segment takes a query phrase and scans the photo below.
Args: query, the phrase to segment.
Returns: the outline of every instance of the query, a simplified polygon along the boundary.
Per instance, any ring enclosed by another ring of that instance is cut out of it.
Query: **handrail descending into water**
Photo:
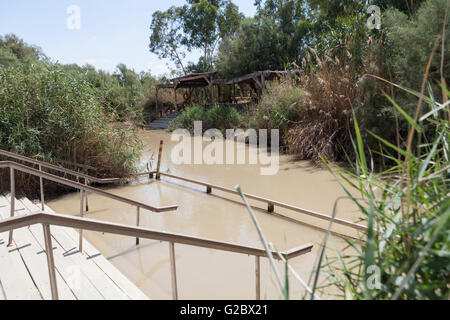
[[[264,249],[208,239],[197,237],[142,228],[134,227],[118,224],[56,214],[51,214],[43,212],[39,212],[28,215],[10,218],[0,221],[0,233],[34,225],[39,223],[43,225],[47,258],[52,296],[54,300],[58,300],[58,294],[52,246],[50,227],[51,225],[112,234],[124,236],[136,237],[153,240],[169,242],[171,267],[172,287],[172,295],[174,300],[178,300],[178,292],[176,271],[175,244],[179,244],[218,250],[255,256],[256,297],[258,301],[261,297],[260,292],[260,257],[267,257],[267,253]],[[282,253],[272,252],[274,258],[280,260],[284,259],[288,260],[310,252],[313,248],[313,244],[308,244]]]
[[[62,167],[45,162],[31,158],[25,156],[10,152],[0,149],[0,155],[22,161],[34,164],[40,166],[40,168],[45,168],[50,169],[71,175],[77,178],[81,178],[88,179],[89,181],[101,184],[106,184],[119,182],[123,179],[119,178],[98,178],[85,174],[81,172],[75,171]]]
[[[145,209],[154,212],[159,213],[178,210],[178,206],[155,207],[140,202],[116,195],[100,189],[66,179],[46,172],[40,171],[18,163],[11,161],[0,161],[0,168],[10,168],[11,196],[11,217],[14,217],[15,207],[15,170],[30,174],[38,177],[42,179],[46,179],[58,183],[80,190],[80,216],[83,217],[84,213],[84,206],[83,201],[84,197],[84,193],[89,192],[97,194],[114,200],[132,205],[137,208],[137,226],[139,226],[140,220],[140,209]],[[82,251],[82,232],[80,232],[80,251]],[[11,231],[8,244],[11,244],[12,240],[12,233]],[[139,244],[139,239],[137,238],[135,243]]]
[[[367,231],[368,228],[366,226],[348,221],[343,219],[335,218],[333,219],[331,216],[316,212],[291,205],[287,204],[274,200],[269,199],[254,195],[245,193],[245,195],[247,198],[263,202],[268,204],[268,212],[273,214],[274,210],[275,205],[276,206],[290,210],[296,212],[304,214],[324,220],[329,221],[333,220],[334,223],[340,224],[361,231]],[[215,189],[221,191],[236,195],[239,195],[235,190],[196,180],[182,177],[166,173],[156,171],[152,173],[155,174],[158,180],[158,176],[165,176],[165,177],[183,181],[194,184],[203,186],[207,188],[206,192],[210,194],[214,188]]]
[[[91,182],[100,184],[104,184],[117,183],[123,180],[122,178],[99,178],[88,175],[81,172],[75,171],[62,167],[38,160],[14,153],[4,150],[0,149],[0,155],[11,158],[17,160],[27,162],[39,166],[39,171],[42,171],[42,168],[46,168],[67,174],[73,176],[77,179],[77,182],[79,182],[79,178],[84,178],[84,184],[87,185]],[[41,208],[44,212],[45,206],[45,199],[43,181],[40,177],[40,186]],[[86,211],[89,211],[88,200],[88,191],[84,195],[86,203]],[[149,172],[134,174],[134,176],[139,176],[148,175],[151,173]],[[82,166],[83,165],[75,164],[78,166]]]

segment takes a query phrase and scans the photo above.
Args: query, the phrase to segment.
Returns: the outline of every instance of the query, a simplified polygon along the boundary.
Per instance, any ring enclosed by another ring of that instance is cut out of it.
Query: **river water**
[[[230,188],[240,185],[245,192],[330,215],[336,199],[346,195],[332,174],[325,169],[312,166],[309,162],[297,162],[288,156],[280,156],[280,170],[275,176],[260,176],[260,165],[175,165],[171,160],[172,149],[178,142],[171,142],[171,135],[163,131],[140,132],[145,143],[142,159],[143,165],[158,154],[160,140],[164,141],[161,171]],[[144,180],[137,183],[106,189],[110,192],[155,206],[179,205],[176,212],[156,213],[141,210],[141,226],[148,228],[253,246],[262,247],[255,227],[247,210],[237,196],[214,191],[212,195],[207,195],[202,187],[162,177],[160,182]],[[179,295],[180,299],[255,299],[255,258],[244,255],[182,245],[176,245],[176,257]],[[85,231],[84,236],[151,299],[171,299],[170,257],[168,244],[157,241],[141,240],[140,246],[136,247],[135,239]],[[320,251],[319,245],[326,234],[321,229],[328,227],[328,222],[298,213],[276,208],[276,212],[296,219],[300,223],[294,223],[267,214],[264,203],[250,202],[261,209],[255,211],[266,238],[280,250],[287,250],[309,243],[314,245],[313,252],[294,259],[289,263],[304,280],[308,281]],[[89,212],[85,217],[131,225],[136,224],[136,209],[128,205],[95,195],[89,195]],[[263,298],[277,299],[281,297],[267,259],[261,260],[261,289]],[[79,194],[73,193],[47,203],[57,213],[77,215],[79,210]],[[338,217],[357,222],[359,217],[349,200],[343,200],[338,205]],[[305,291],[298,281],[290,275],[291,299],[301,298]],[[345,245],[344,239],[333,237],[328,253],[334,255],[334,247],[341,251]],[[355,237],[356,231],[344,226],[336,226],[332,230]],[[278,264],[280,273],[284,275],[284,265]],[[248,151],[249,147],[242,144],[237,147]],[[330,290],[327,297],[333,298],[334,290]]]

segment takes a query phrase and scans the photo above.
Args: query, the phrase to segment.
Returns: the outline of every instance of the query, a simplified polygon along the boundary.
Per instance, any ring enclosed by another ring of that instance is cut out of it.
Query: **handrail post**
[[[261,281],[260,262],[260,258],[259,256],[255,256],[255,271],[256,289],[256,300],[261,300]]]
[[[177,278],[176,271],[176,266],[175,247],[174,242],[169,242],[170,254],[171,269],[172,289],[172,294],[173,300],[178,300]]]
[[[81,188],[80,193],[80,217],[83,218],[84,216],[84,205],[83,201],[84,197],[84,192]],[[83,231],[81,228],[79,231],[79,252],[82,253],[83,249]]]
[[[160,146],[159,150],[157,166],[156,179],[156,180],[160,180],[160,169],[162,154],[163,147],[163,143],[164,143],[162,139],[160,142]]]
[[[137,222],[136,224],[138,228],[140,224],[140,207],[137,207]],[[136,238],[136,245],[139,245],[140,241],[140,240],[137,236]]]
[[[10,167],[10,191],[11,195],[10,208],[10,217],[14,217],[15,213],[15,172],[14,168]],[[8,245],[9,247],[12,243],[13,239],[13,230],[11,230],[9,234],[9,238]]]
[[[43,177],[40,177],[40,190],[41,206],[41,210],[44,211],[45,211],[45,205],[44,198],[45,200],[44,194]],[[42,171],[42,167],[43,166],[39,165],[39,171],[43,172]]]
[[[88,191],[85,191],[85,195],[86,207],[86,212],[89,212],[88,197]],[[88,180],[85,176],[85,185],[88,186]]]
[[[43,224],[44,237],[45,243],[45,247],[47,258],[47,259],[49,274],[51,289],[52,298],[53,300],[57,300],[59,299],[58,295],[58,291],[56,277],[54,261],[52,242],[51,237],[50,226],[47,224]]]

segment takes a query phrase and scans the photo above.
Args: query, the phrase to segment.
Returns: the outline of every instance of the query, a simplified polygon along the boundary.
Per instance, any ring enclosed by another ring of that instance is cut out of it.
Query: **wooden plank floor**
[[[51,230],[59,298],[65,300],[145,300],[149,298],[144,294],[84,238],[83,245],[83,252],[78,252],[78,232],[70,228],[51,226]],[[50,285],[42,225],[34,225],[14,231],[14,240],[12,245],[7,248],[8,232],[0,233],[0,300],[47,300],[51,299]],[[40,211],[39,207],[27,199],[16,200],[16,216],[29,214],[33,212]],[[10,214],[10,196],[0,196],[0,220],[8,218]],[[52,212],[50,208],[46,207],[46,212]]]

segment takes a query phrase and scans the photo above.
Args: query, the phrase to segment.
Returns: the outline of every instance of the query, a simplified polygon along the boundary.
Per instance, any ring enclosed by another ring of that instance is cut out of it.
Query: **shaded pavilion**
[[[174,100],[174,107],[176,111],[182,109],[184,105],[191,103],[193,94],[196,89],[203,89],[206,97],[209,89],[211,98],[210,103],[212,104],[221,102],[220,99],[223,88],[227,87],[229,88],[226,102],[233,104],[238,103],[236,85],[241,88],[246,86],[252,89],[255,93],[258,99],[259,99],[266,88],[266,82],[277,80],[290,74],[288,71],[275,71],[268,70],[256,72],[232,79],[228,81],[224,79],[220,79],[217,72],[195,73],[171,79],[169,83],[156,85],[156,114],[165,110],[159,110],[158,102],[159,90],[164,89],[173,90]],[[187,89],[183,96],[184,100],[180,105],[178,104],[177,89]]]

